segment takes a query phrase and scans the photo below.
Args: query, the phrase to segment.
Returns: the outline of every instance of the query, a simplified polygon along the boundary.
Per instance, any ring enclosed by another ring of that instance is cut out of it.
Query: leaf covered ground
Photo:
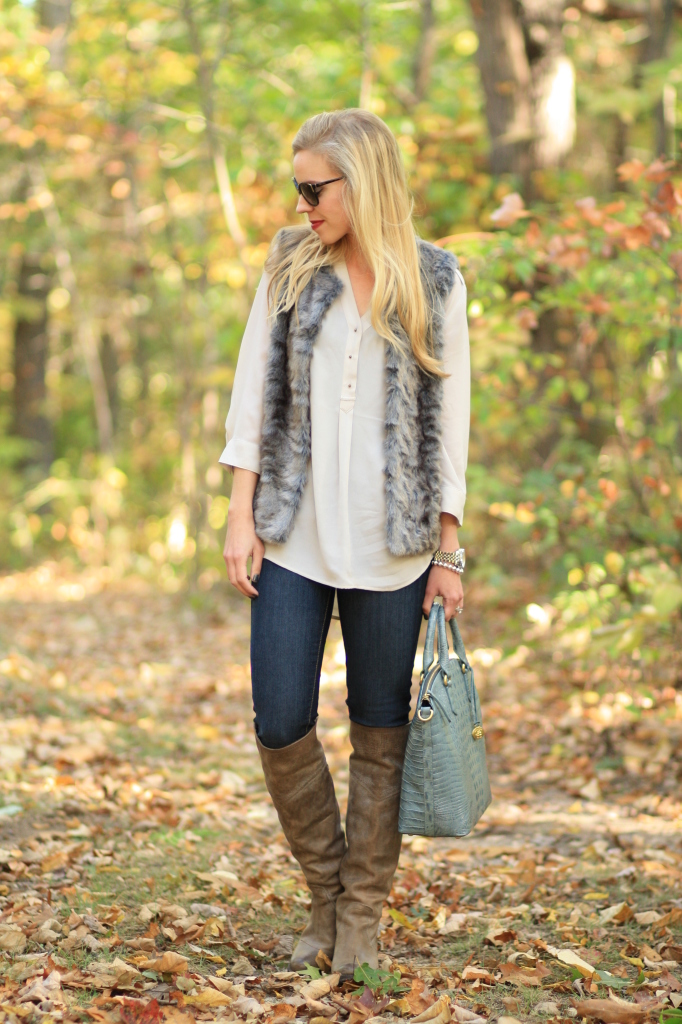
[[[166,594],[133,577],[114,582],[102,569],[78,573],[50,564],[0,578],[0,1013],[10,1023],[47,1019],[122,1024],[189,1024],[195,1019],[363,1023],[367,1020],[573,1020],[585,1017],[611,1022],[682,1019],[682,846],[682,691],[673,676],[643,688],[627,664],[574,673],[522,645],[507,652],[485,646],[484,616],[473,602],[462,626],[482,695],[494,802],[472,836],[462,840],[406,838],[394,887],[381,922],[381,970],[342,987],[322,960],[304,976],[287,972],[288,955],[306,917],[307,893],[265,790],[252,733],[248,660],[248,605],[225,592],[196,604],[188,596]],[[348,732],[341,633],[333,622],[325,654],[319,726],[343,807],[347,791]]]

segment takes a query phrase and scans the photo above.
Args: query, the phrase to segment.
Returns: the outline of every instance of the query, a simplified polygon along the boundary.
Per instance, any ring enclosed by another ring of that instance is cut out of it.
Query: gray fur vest
[[[260,477],[254,499],[254,515],[257,535],[266,543],[283,543],[289,537],[307,480],[311,452],[310,379],[312,352],[325,314],[344,286],[331,268],[322,268],[302,291],[298,305],[298,323],[290,310],[279,314],[273,326],[265,380]],[[406,335],[402,352],[386,342],[386,395],[384,453],[387,547],[394,556],[414,555],[434,550],[439,544],[441,497],[441,433],[442,379],[426,374],[415,361]],[[433,346],[436,357],[442,354],[442,321],[444,304],[454,284],[457,259],[450,253],[426,242],[418,241],[424,287],[434,306]]]

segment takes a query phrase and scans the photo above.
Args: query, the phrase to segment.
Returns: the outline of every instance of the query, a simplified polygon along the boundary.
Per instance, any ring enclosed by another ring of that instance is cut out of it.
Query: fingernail
[[[428,615],[424,612],[422,612],[423,619],[428,621]]]
[[[258,582],[260,577],[259,573],[255,574],[251,577],[251,584],[255,586]]]

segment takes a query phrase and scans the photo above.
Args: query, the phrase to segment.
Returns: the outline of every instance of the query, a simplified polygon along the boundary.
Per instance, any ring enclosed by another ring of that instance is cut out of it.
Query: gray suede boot
[[[352,977],[356,966],[366,963],[373,968],[378,967],[377,938],[384,900],[389,896],[400,853],[401,837],[398,828],[402,771],[409,726],[393,728],[368,728],[351,722],[350,734],[353,751],[350,758],[349,796],[346,823],[348,849],[341,863],[340,876],[343,891],[336,902],[336,941],[332,971],[341,973],[342,979]]]
[[[336,901],[341,889],[339,870],[346,848],[333,781],[314,726],[302,739],[284,748],[272,749],[265,747],[256,739],[267,786],[292,853],[301,867],[312,895],[311,917],[291,957],[291,970],[302,970],[307,962],[313,964],[320,949],[331,958],[335,949],[336,926]]]

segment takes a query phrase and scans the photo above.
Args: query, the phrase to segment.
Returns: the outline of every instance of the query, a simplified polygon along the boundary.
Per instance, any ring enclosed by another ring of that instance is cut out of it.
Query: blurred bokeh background
[[[0,0],[0,561],[7,572],[46,561],[106,577],[140,574],[170,592],[186,590],[199,607],[226,590],[221,554],[231,481],[217,463],[241,336],[271,237],[283,225],[296,222],[289,144],[301,120],[322,109],[362,105],[381,115],[396,133],[408,169],[419,233],[455,251],[467,280],[474,380],[468,500],[462,537],[469,553],[469,595],[489,644],[547,645],[556,664],[585,665],[593,687],[607,684],[614,664],[647,706],[649,688],[679,685],[682,529],[682,176],[679,119],[682,81],[681,0],[344,0],[23,0]]]

